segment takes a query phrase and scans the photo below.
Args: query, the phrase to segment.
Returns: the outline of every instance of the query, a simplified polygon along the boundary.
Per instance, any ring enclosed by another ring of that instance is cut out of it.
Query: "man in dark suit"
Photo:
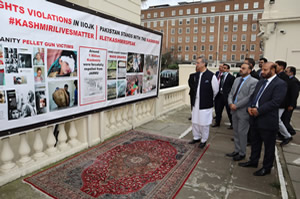
[[[286,95],[283,101],[280,105],[278,115],[279,113],[279,131],[281,138],[282,136],[282,141],[280,145],[283,146],[287,144],[292,140],[292,136],[291,135],[288,131],[283,122],[281,118],[285,109],[287,108],[288,104],[288,95]],[[277,76],[285,82],[288,87],[289,83],[289,79],[290,80],[287,74],[284,72],[286,68],[287,64],[285,61],[276,61],[277,68],[276,69]]]
[[[227,113],[227,114],[231,124],[229,128],[232,129],[232,117],[230,109],[228,103],[228,95],[231,90],[235,77],[229,73],[230,69],[230,66],[227,64],[223,64],[223,71],[224,71],[220,78],[219,89],[219,91],[215,99],[215,114],[216,112],[215,124],[211,126],[213,127],[217,127],[220,126],[222,115],[222,113],[225,105]]]
[[[239,163],[239,166],[246,167],[257,167],[260,157],[262,147],[262,143],[264,143],[264,154],[263,167],[257,171],[252,174],[258,176],[263,176],[269,174],[271,171],[275,157],[275,151],[276,135],[279,129],[278,121],[279,119],[278,113],[279,107],[282,102],[283,101],[287,91],[287,86],[283,80],[276,76],[276,63],[268,62],[263,65],[261,74],[264,79],[260,80],[257,84],[254,93],[251,95],[248,108],[248,112],[250,116],[250,124],[252,127],[251,137],[252,135],[251,152],[250,161],[242,163]]]
[[[297,101],[299,94],[299,80],[295,77],[296,73],[296,68],[292,66],[290,66],[286,68],[285,73],[289,76],[290,80],[288,86],[288,90],[287,97],[288,101],[287,103],[287,107],[284,112],[282,116],[282,119],[284,124],[288,131],[291,135],[295,135],[296,133],[296,132],[290,123],[293,112],[293,111],[297,106]]]
[[[257,74],[258,74],[260,78],[262,78],[261,75],[261,71],[262,65],[268,62],[269,61],[265,58],[260,58],[259,61],[259,69],[257,70]]]
[[[189,93],[190,97],[191,111],[192,109],[192,102],[195,100],[194,97],[196,93],[195,94],[196,90],[196,85],[194,84],[196,76],[195,77],[196,73],[191,73],[188,80],[188,84],[190,89]],[[199,68],[195,67],[197,68],[195,68],[196,72],[199,72]],[[191,120],[191,117],[188,119]]]

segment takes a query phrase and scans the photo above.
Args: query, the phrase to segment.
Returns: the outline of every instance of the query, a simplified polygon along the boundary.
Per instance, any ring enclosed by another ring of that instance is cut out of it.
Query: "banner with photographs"
[[[158,92],[158,76],[159,72],[162,34],[103,14],[88,10],[64,1],[58,4],[51,1],[31,0],[11,1],[0,1],[0,19],[2,26],[0,30],[0,123],[0,137],[13,133],[83,115],[93,111],[98,111],[113,106],[157,96]]]

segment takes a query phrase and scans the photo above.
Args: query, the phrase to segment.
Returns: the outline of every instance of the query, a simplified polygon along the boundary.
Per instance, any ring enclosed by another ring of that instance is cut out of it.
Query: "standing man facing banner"
[[[192,105],[192,122],[193,140],[188,143],[190,144],[194,144],[201,141],[199,147],[204,148],[206,144],[209,134],[209,126],[212,122],[212,115],[213,105],[214,99],[218,92],[219,88],[218,82],[216,76],[212,72],[207,69],[207,61],[205,58],[199,57],[196,63],[196,69],[195,78],[193,78],[191,84],[196,85],[192,87],[194,88],[192,99],[191,101]]]
[[[256,85],[258,80],[250,76],[251,69],[249,64],[242,64],[240,70],[240,77],[236,78],[233,85],[228,97],[228,103],[232,113],[232,117],[234,134],[234,142],[235,148],[233,153],[225,154],[229,157],[232,157],[234,161],[239,161],[245,158],[246,152],[247,140],[247,136],[249,128],[249,114],[247,113],[247,109],[250,97],[254,91]]]
[[[287,86],[285,82],[276,76],[276,64],[272,62],[268,62],[262,66],[262,75],[263,79],[261,79],[257,84],[254,92],[251,96],[248,106],[248,112],[250,116],[251,134],[251,152],[250,161],[242,163],[239,163],[239,166],[246,167],[257,167],[260,157],[262,147],[262,143],[264,143],[264,154],[263,167],[257,171],[252,174],[258,176],[264,176],[270,173],[272,168],[275,157],[275,151],[276,135],[279,129],[279,117],[278,113],[279,107],[285,97],[287,90]]]

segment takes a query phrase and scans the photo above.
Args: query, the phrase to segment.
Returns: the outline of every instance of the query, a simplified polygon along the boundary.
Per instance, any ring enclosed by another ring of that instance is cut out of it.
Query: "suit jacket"
[[[195,98],[197,90],[197,85],[195,84],[196,78],[196,73],[192,73],[192,75],[191,73],[188,80],[188,84],[190,88],[189,94],[190,96],[190,101],[191,105],[194,103],[191,103],[195,101]]]
[[[258,109],[259,115],[256,117],[250,117],[250,125],[256,128],[277,131],[279,128],[279,122],[278,124],[279,119],[278,112],[280,104],[281,104],[285,97],[287,91],[287,87],[286,83],[277,76],[276,76],[269,84],[262,94],[258,102]],[[264,78],[257,83],[255,90],[251,96],[249,102],[249,107],[251,107],[252,102],[253,102],[257,95],[264,81]]]
[[[250,73],[250,74],[252,77],[258,79],[256,80],[260,80],[260,78],[258,74],[255,70],[252,70]],[[240,77],[240,76],[239,72],[236,77]]]
[[[297,100],[299,95],[299,88],[300,84],[298,79],[296,77],[292,77],[292,79],[291,77],[288,84],[287,101],[287,106],[293,106],[291,107],[296,108],[297,104]]]
[[[248,105],[250,97],[254,91],[255,88],[258,81],[258,80],[250,76],[250,77],[247,78],[240,89],[237,95],[238,100],[237,101],[236,105],[237,109],[236,111],[232,111],[232,114],[238,114],[238,116],[244,118],[248,118],[249,116],[249,114],[247,112]],[[240,79],[243,77],[239,77],[237,78],[236,78],[233,85],[228,97],[228,104],[234,104],[233,97],[237,89],[240,82]]]
[[[280,72],[280,73],[276,75],[281,79],[288,85],[290,80],[289,76],[284,72]],[[283,101],[280,105],[280,108],[286,108],[288,105],[288,100],[287,95],[286,95]]]
[[[228,73],[225,80],[223,84],[223,89],[222,87],[223,94],[226,100],[227,100],[228,96],[228,95],[230,92],[235,79],[235,77],[229,73]]]

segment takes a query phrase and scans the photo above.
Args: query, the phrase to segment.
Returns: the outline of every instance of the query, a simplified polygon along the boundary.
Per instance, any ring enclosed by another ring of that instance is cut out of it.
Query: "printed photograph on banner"
[[[44,57],[45,53],[44,52],[44,48],[33,48],[33,65],[38,66],[44,66]]]
[[[8,90],[7,93],[8,116],[8,120],[13,120],[21,118],[30,117],[36,115],[35,99],[34,92],[26,87],[18,87],[18,89],[16,90]]]
[[[14,85],[23,84],[27,84],[27,77],[25,76],[14,76],[13,79]]]
[[[125,97],[126,93],[126,81],[125,79],[123,80],[118,80],[117,83],[117,97],[120,98]]]
[[[36,105],[37,114],[43,114],[47,112],[47,104],[46,89],[45,85],[39,84],[41,85],[36,85],[35,88]]]
[[[68,80],[66,81],[56,81],[50,82],[48,83],[49,99],[49,107],[50,111],[54,111],[69,108],[77,105],[73,102],[75,102],[75,92],[76,88],[74,82],[77,80]]]
[[[23,68],[32,68],[32,57],[31,57],[32,55],[31,54],[19,53],[18,56],[18,69]]]
[[[118,79],[125,79],[126,77],[126,61],[119,60],[118,63]]]
[[[44,73],[45,75],[45,70],[43,66],[40,67],[40,66],[37,67],[36,65],[34,68],[34,79],[35,83],[43,83],[45,82]]]
[[[157,74],[158,64],[158,56],[149,55],[145,55],[145,59],[144,70],[143,68],[144,75],[155,75]]]
[[[4,49],[4,53],[5,69],[6,73],[18,73],[18,52],[17,48],[9,48],[5,47]]]
[[[1,43],[0,46],[0,66],[3,66],[4,64],[3,57],[4,59],[3,53],[3,49]]]
[[[143,93],[145,93],[155,90],[157,87],[157,75],[144,75],[143,78]]]
[[[6,103],[5,95],[5,91],[1,90],[0,91],[0,104],[2,104]]]
[[[5,84],[5,77],[4,68],[0,68],[0,86],[6,85]]]
[[[116,80],[108,80],[107,83],[107,99],[109,100],[116,99],[117,94],[116,87]]]
[[[127,75],[126,79],[127,81],[126,92],[126,96],[130,96],[140,94],[142,93],[142,87],[143,75]]]
[[[47,76],[51,78],[58,77],[62,77],[77,76],[77,51],[64,50],[52,49],[47,49]]]
[[[127,62],[127,71],[128,73],[132,73],[143,72],[144,62],[144,56],[143,54],[133,53],[128,53]]]
[[[105,84],[104,80],[101,78],[85,78],[83,82],[83,88],[86,88],[83,91],[83,95],[86,97],[98,95],[104,95],[104,91],[105,91],[103,87]]]
[[[117,63],[117,61],[115,60],[108,60],[107,69],[107,78],[108,80],[115,79],[116,79]]]

